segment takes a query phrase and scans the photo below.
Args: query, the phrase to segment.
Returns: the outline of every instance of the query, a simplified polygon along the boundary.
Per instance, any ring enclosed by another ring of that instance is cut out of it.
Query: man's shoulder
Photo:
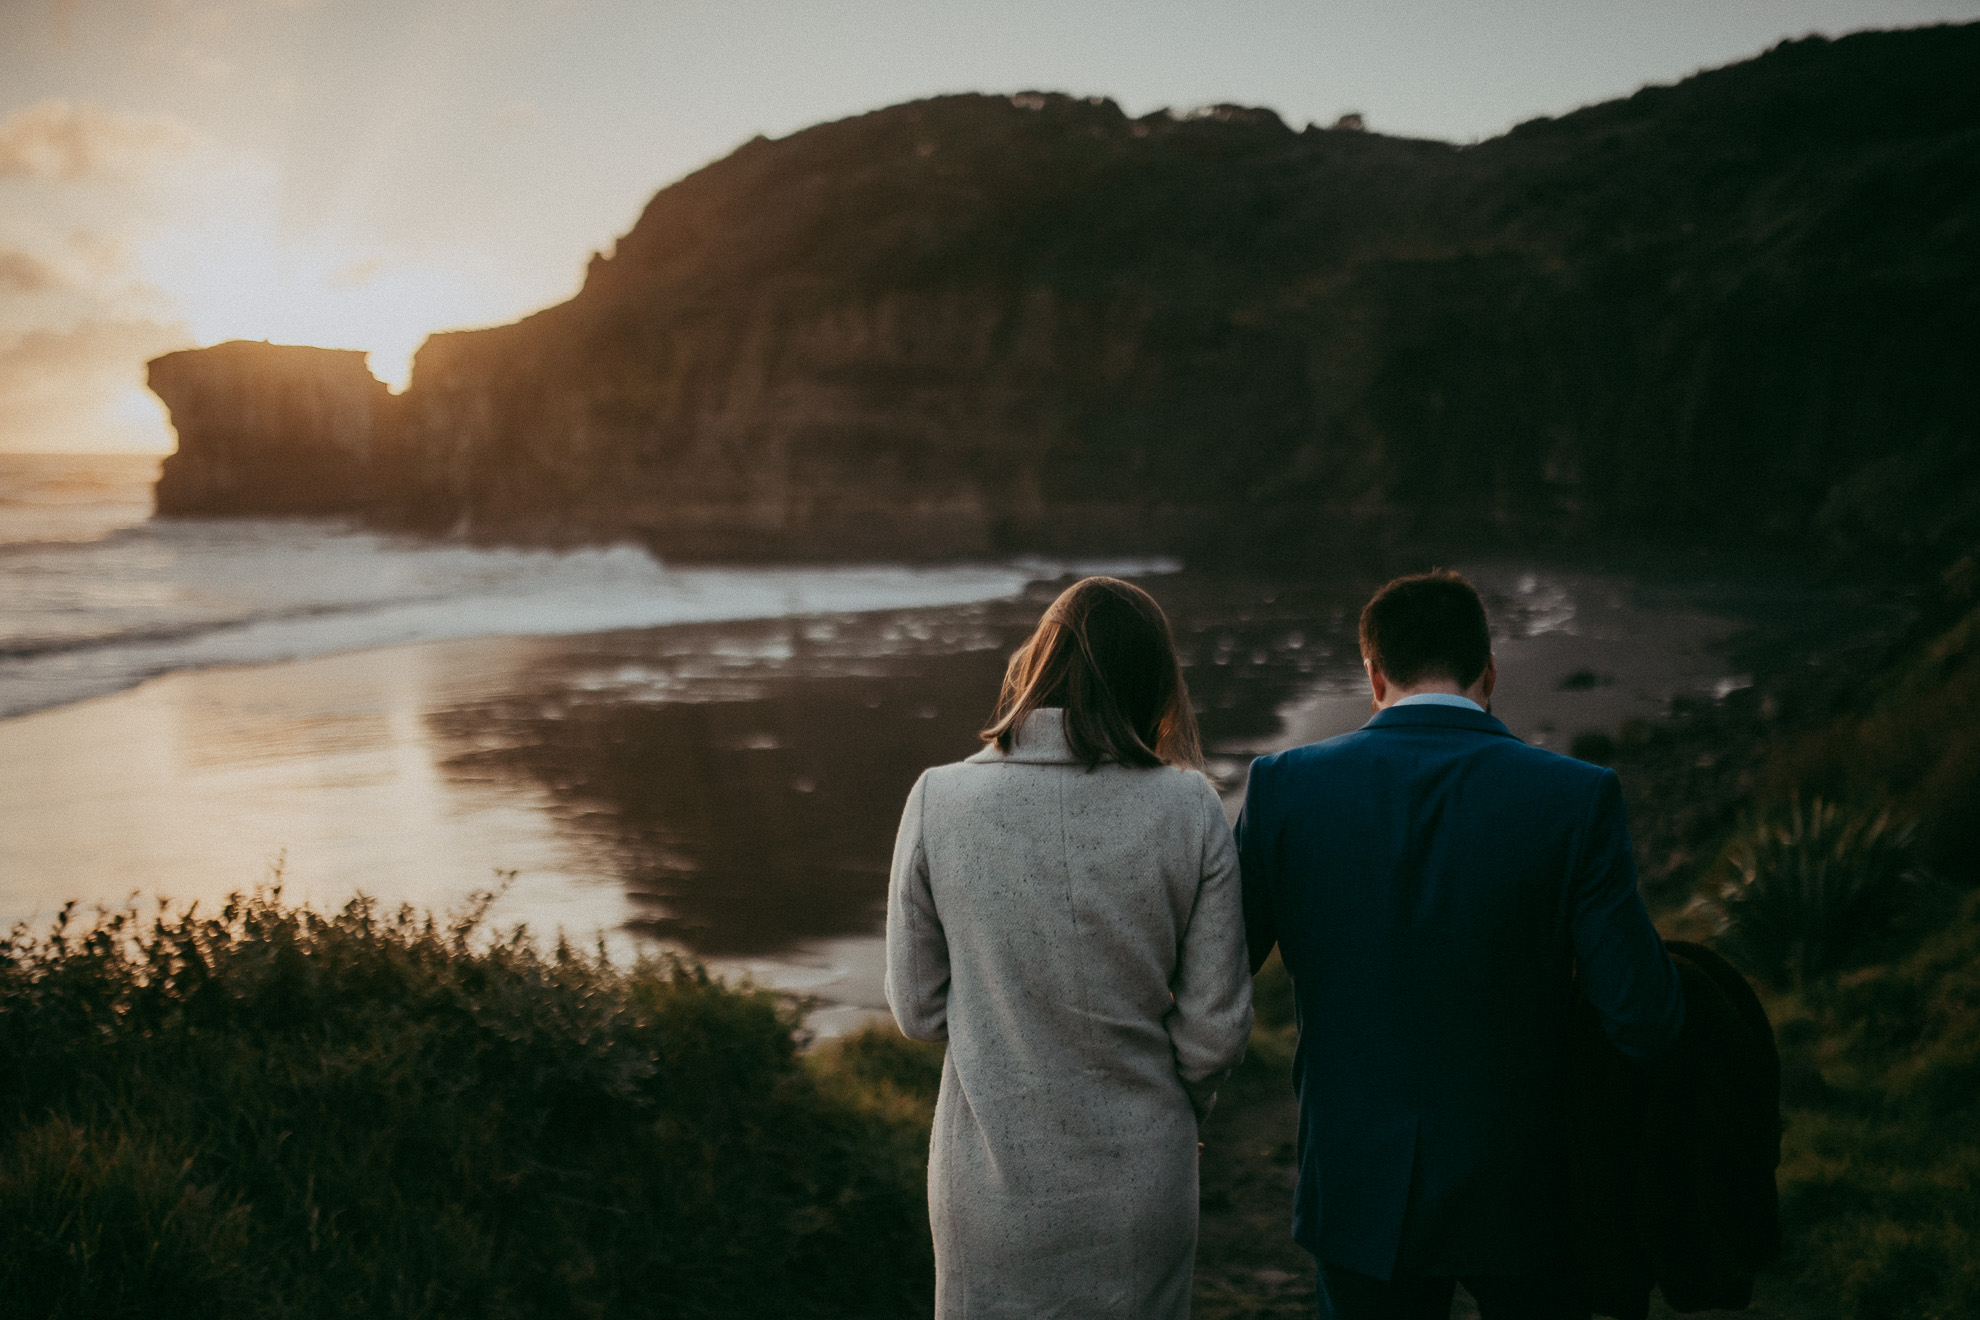
[[[1255,758],[1251,771],[1253,782],[1313,774],[1358,773],[1369,765],[1398,755],[1417,756],[1415,751],[1406,752],[1397,741],[1385,737],[1380,725],[1366,725],[1350,732]],[[1507,771],[1566,784],[1580,784],[1591,787],[1614,772],[1607,768],[1511,737],[1464,729],[1438,730],[1449,741],[1453,754],[1491,757]]]
[[[1364,745],[1371,731],[1364,727],[1326,739],[1296,746],[1255,758],[1252,763],[1252,776],[1273,775],[1326,766],[1342,756],[1351,757]]]

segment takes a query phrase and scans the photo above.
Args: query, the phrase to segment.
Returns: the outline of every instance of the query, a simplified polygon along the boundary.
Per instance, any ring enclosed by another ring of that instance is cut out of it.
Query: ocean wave
[[[570,635],[683,624],[955,605],[1014,596],[1032,582],[1086,571],[1133,575],[1174,571],[1168,560],[1064,561],[1037,559],[945,566],[668,567],[634,546],[559,551],[493,548],[410,541],[323,522],[213,520],[145,523],[88,543],[62,543],[0,555],[0,719],[105,694],[174,670],[287,661],[346,651],[477,637]]]
[[[133,645],[155,645],[188,642],[201,637],[262,624],[345,615],[360,615],[379,608],[375,601],[359,605],[317,605],[209,620],[131,627],[78,635],[28,636],[0,639],[0,661],[25,659]]]

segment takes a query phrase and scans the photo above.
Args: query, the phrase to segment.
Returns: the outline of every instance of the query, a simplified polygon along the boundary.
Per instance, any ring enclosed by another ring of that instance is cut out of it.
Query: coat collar
[[[1497,718],[1487,713],[1449,705],[1428,703],[1391,706],[1378,712],[1364,725],[1364,729],[1388,729],[1414,727],[1434,727],[1451,728],[1515,738],[1509,729]]]
[[[1007,754],[993,742],[966,760],[971,763],[985,764],[998,762],[1053,764],[1076,763],[1078,759],[1070,748],[1064,728],[1064,709],[1055,707],[1041,707],[1030,712],[1018,729],[1012,750]]]

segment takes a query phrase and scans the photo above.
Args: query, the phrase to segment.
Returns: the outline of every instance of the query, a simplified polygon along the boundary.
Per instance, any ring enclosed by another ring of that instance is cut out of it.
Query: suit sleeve
[[[1200,1123],[1214,1104],[1216,1088],[1243,1058],[1252,1027],[1251,985],[1245,962],[1244,927],[1236,850],[1222,807],[1209,783],[1199,779],[1205,815],[1197,896],[1180,942],[1177,968],[1170,985],[1174,1003],[1166,1018],[1178,1073]]]
[[[1580,842],[1570,901],[1571,936],[1582,987],[1612,1044],[1625,1056],[1642,1061],[1656,1056],[1673,1046],[1683,1025],[1684,1003],[1678,974],[1640,896],[1618,777],[1604,770],[1591,802]]]
[[[1254,760],[1249,771],[1246,798],[1236,826],[1236,843],[1240,860],[1243,915],[1250,971],[1255,974],[1265,963],[1278,939],[1272,900],[1273,877],[1269,865],[1269,848],[1257,825],[1261,804],[1260,761]]]
[[[886,931],[885,995],[898,1027],[910,1038],[935,1041],[947,1039],[946,1004],[950,981],[950,957],[945,935],[933,898],[923,832],[927,776],[924,772],[909,794],[897,836],[890,877]]]

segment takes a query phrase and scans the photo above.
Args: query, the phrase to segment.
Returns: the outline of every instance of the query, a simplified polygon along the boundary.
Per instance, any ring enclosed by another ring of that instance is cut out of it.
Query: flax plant
[[[1881,951],[1899,928],[1939,886],[1916,862],[1916,826],[1885,808],[1869,809],[1795,795],[1782,807],[1749,816],[1725,852],[1730,875],[1720,894],[1728,926],[1726,943],[1739,961],[1777,986],[1800,987],[1818,975],[1839,970]]]

